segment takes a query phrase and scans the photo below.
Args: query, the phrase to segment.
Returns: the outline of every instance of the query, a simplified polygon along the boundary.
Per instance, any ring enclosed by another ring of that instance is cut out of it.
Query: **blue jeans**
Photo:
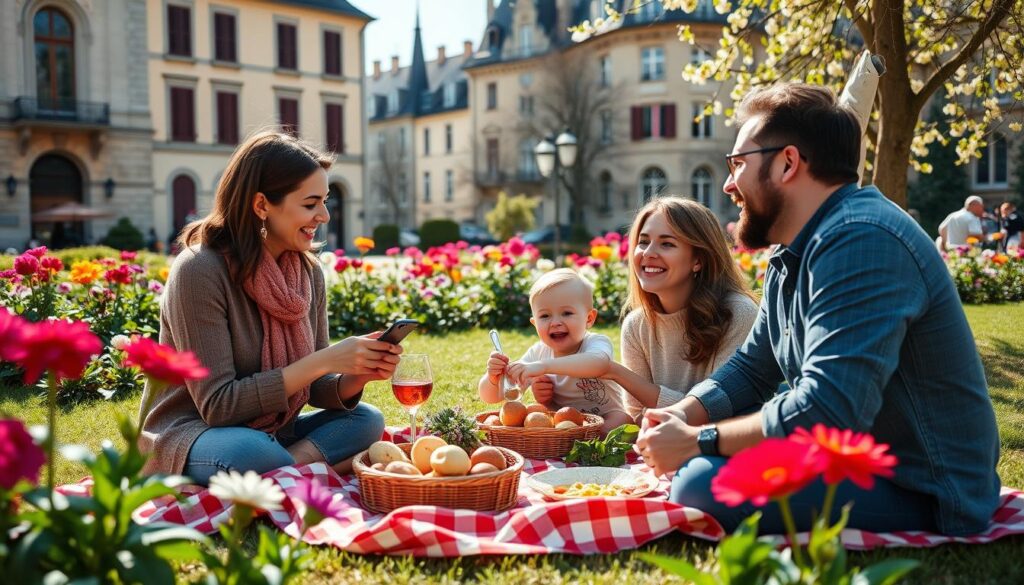
[[[860,489],[850,481],[843,481],[838,487],[831,516],[832,523],[839,519],[841,507],[847,502],[853,502],[847,527],[874,532],[885,532],[911,530],[937,532],[934,516],[936,504],[933,497],[922,493],[910,491],[884,479],[876,478],[875,487],[869,491]],[[722,457],[701,456],[692,459],[681,467],[673,479],[669,497],[671,501],[701,510],[713,516],[729,534],[746,518],[759,509],[763,513],[758,530],[764,534],[785,534],[785,527],[778,506],[773,501],[760,508],[748,503],[735,507],[730,507],[715,500],[711,492],[711,480],[729,459]],[[819,479],[790,497],[789,502],[797,529],[802,532],[810,530],[816,511],[821,511],[827,486]]]
[[[360,402],[353,410],[320,410],[299,415],[289,433],[281,431],[274,435],[246,427],[217,427],[208,429],[199,436],[189,451],[184,473],[198,484],[207,485],[210,477],[221,471],[234,470],[243,472],[251,470],[261,474],[296,462],[286,448],[302,439],[310,441],[320,452],[327,463],[333,465],[359,453],[381,437],[384,429],[383,415],[376,407]]]

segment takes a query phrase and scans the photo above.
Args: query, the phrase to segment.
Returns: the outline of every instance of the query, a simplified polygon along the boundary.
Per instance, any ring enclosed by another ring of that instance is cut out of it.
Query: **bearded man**
[[[848,526],[871,531],[925,530],[957,536],[984,531],[998,503],[1000,484],[996,470],[1000,442],[980,358],[951,277],[930,238],[914,220],[872,186],[857,187],[861,135],[856,116],[829,89],[803,84],[781,84],[749,93],[738,108],[739,131],[732,154],[727,155],[730,172],[723,189],[742,208],[735,237],[750,249],[776,245],[770,258],[759,315],[747,339],[732,358],[673,407],[646,411],[636,448],[657,473],[674,473],[670,500],[710,512],[729,532],[756,509],[752,504],[731,508],[712,499],[709,485],[726,458],[769,437],[782,437],[817,424],[870,433],[900,460],[891,479],[879,478],[870,492],[845,481],[839,488],[838,501],[854,501]],[[825,488],[820,480],[789,498],[799,529],[808,530],[814,509],[821,509]],[[761,530],[775,534],[785,531],[778,507],[772,502],[763,508]]]

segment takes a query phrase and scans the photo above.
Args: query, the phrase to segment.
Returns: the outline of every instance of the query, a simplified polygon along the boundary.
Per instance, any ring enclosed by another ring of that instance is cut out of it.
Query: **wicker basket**
[[[563,458],[569,454],[576,440],[589,440],[599,437],[604,418],[593,414],[584,414],[584,425],[572,429],[534,428],[486,425],[483,421],[492,415],[498,415],[496,410],[475,415],[478,425],[487,435],[487,442],[492,445],[512,450],[527,458],[536,459]]]
[[[361,452],[353,461],[354,470],[359,481],[362,505],[365,509],[379,513],[386,513],[397,508],[412,505],[433,505],[456,509],[468,509],[480,511],[501,511],[512,507],[517,501],[519,484],[524,460],[522,456],[507,449],[501,449],[507,464],[506,469],[491,473],[456,477],[427,477],[396,474],[371,469],[368,451]],[[398,445],[408,457],[413,445],[408,443]]]

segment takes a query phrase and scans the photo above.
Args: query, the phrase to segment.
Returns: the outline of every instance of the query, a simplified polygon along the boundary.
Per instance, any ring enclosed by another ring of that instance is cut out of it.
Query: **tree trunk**
[[[876,147],[872,183],[887,197],[902,207],[906,208],[909,163],[911,155],[911,144],[919,112],[912,112],[910,106],[884,108],[878,135],[878,143],[882,147]]]

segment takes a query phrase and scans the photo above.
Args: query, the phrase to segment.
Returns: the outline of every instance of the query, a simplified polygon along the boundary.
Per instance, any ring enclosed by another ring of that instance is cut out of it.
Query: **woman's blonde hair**
[[[692,200],[674,196],[654,199],[638,211],[629,231],[629,256],[628,297],[622,311],[623,318],[634,309],[642,309],[657,339],[656,313],[664,312],[657,295],[645,291],[641,288],[632,251],[636,248],[642,228],[649,217],[661,210],[678,239],[692,247],[695,258],[699,260],[702,269],[693,275],[693,287],[684,310],[685,330],[684,359],[699,366],[710,362],[718,350],[732,319],[732,312],[726,299],[734,292],[754,299],[731,254],[726,236],[716,217],[707,207]]]
[[[186,226],[178,240],[183,249],[197,244],[214,249],[226,256],[232,271],[232,280],[240,285],[254,273],[262,255],[263,242],[260,233],[261,222],[252,209],[256,193],[263,193],[271,204],[279,205],[288,193],[292,192],[318,169],[329,170],[334,161],[332,157],[305,142],[285,133],[269,130],[262,130],[250,135],[234,152],[220,180],[211,212],[205,217]],[[315,262],[307,253],[307,260]]]

